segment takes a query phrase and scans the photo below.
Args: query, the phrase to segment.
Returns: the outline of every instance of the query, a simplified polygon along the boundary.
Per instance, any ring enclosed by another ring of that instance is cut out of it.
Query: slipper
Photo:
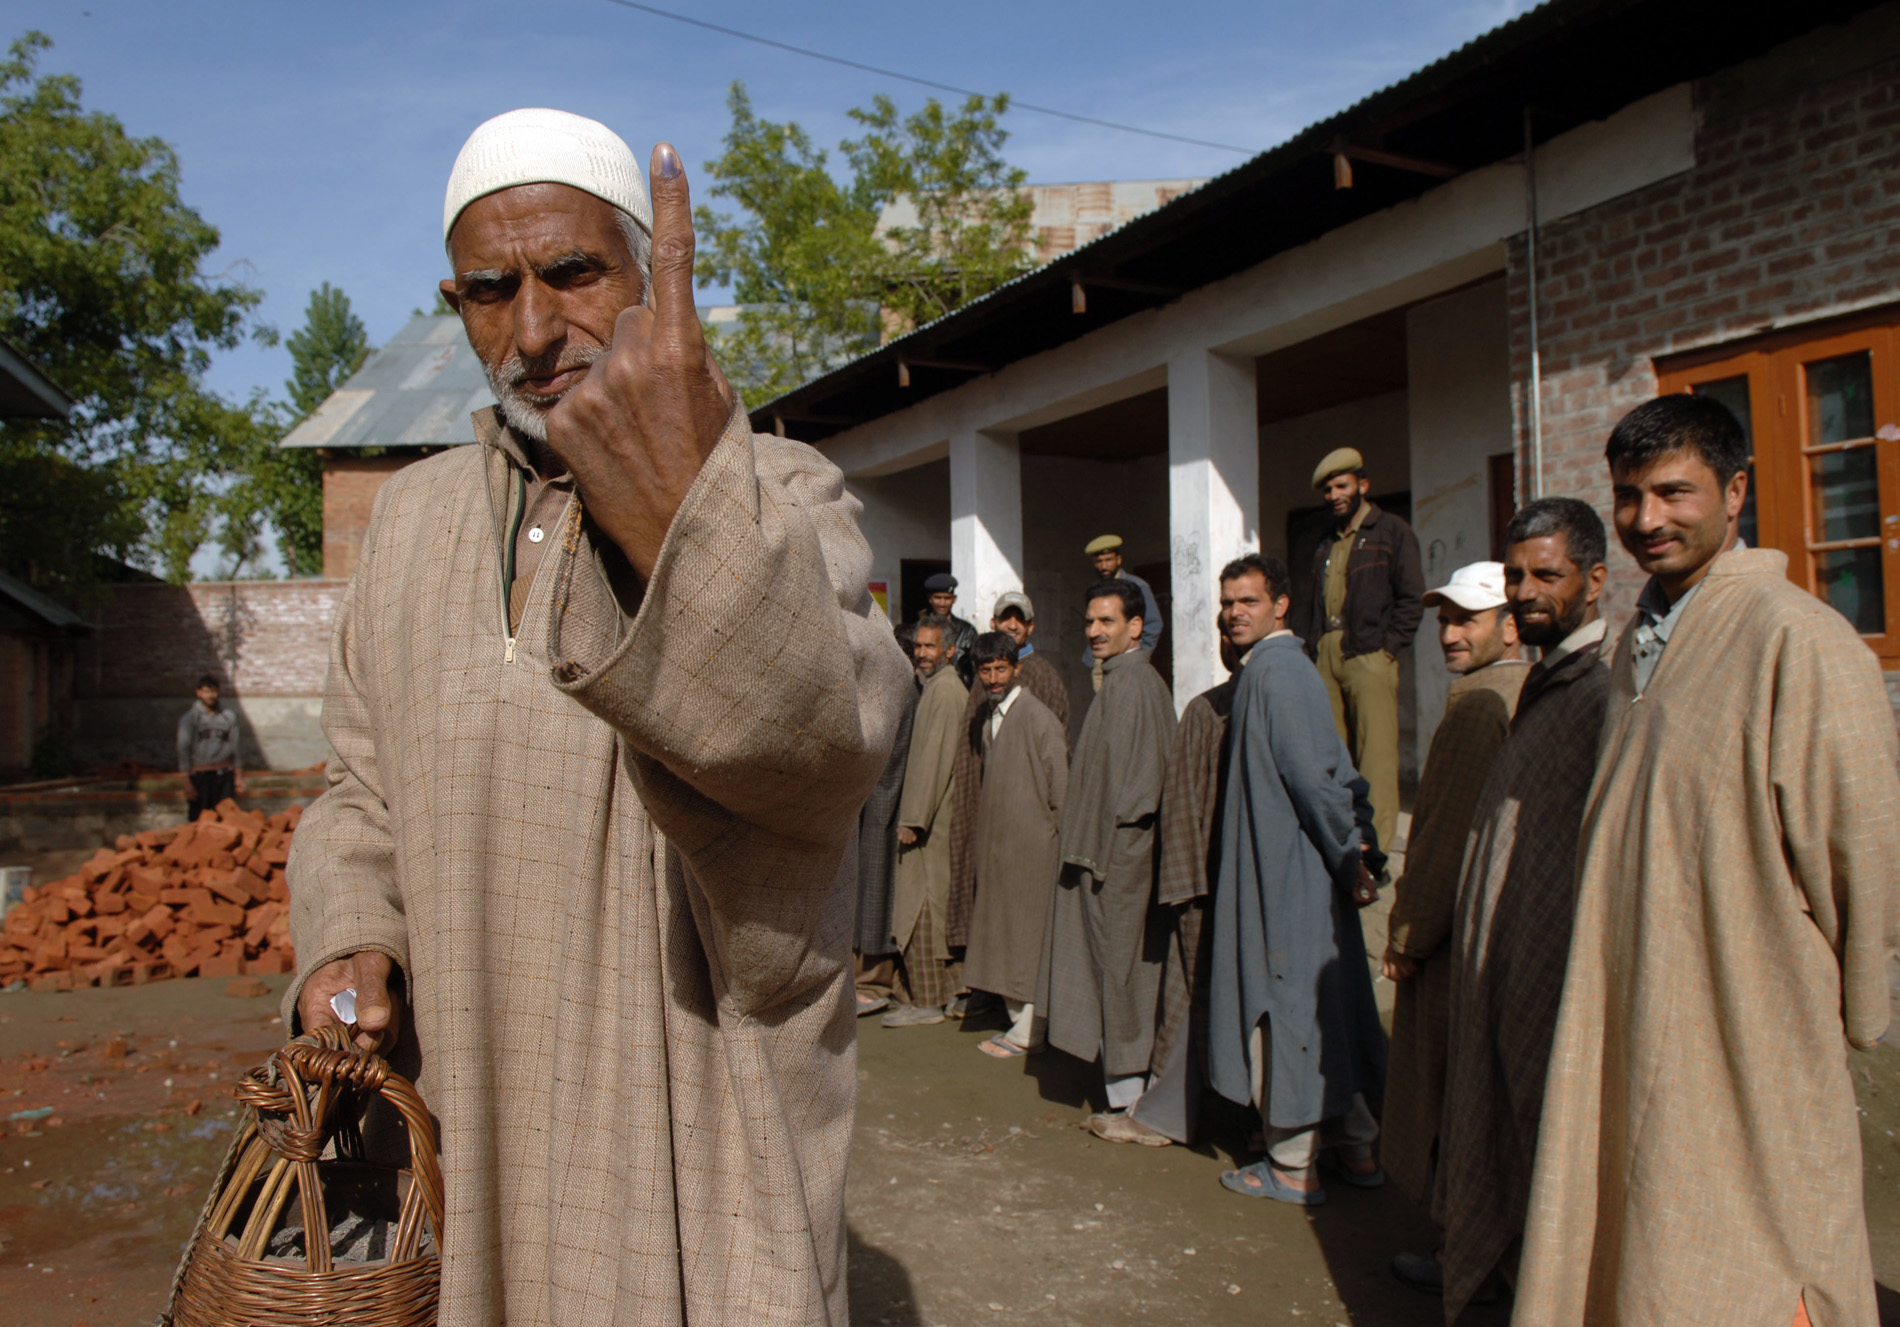
[[[1382,1187],[1386,1181],[1386,1174],[1380,1166],[1370,1173],[1362,1174],[1354,1172],[1337,1156],[1329,1152],[1322,1152],[1319,1160],[1320,1170],[1330,1178],[1336,1178],[1354,1187],[1369,1189]]]
[[[889,1007],[891,1000],[887,997],[869,997],[859,993],[857,997],[857,1016],[861,1017],[882,1011]]]
[[[1314,1206],[1324,1205],[1327,1195],[1323,1188],[1305,1192],[1292,1188],[1279,1179],[1269,1161],[1263,1160],[1237,1170],[1224,1172],[1219,1179],[1223,1187],[1247,1197],[1268,1198],[1295,1205]],[[1249,1176],[1259,1181],[1258,1187],[1247,1183]]]
[[[1009,1041],[1005,1033],[998,1033],[978,1044],[978,1050],[1000,1059],[1010,1059],[1021,1058],[1041,1052],[1045,1048],[1041,1046],[1023,1047]]]

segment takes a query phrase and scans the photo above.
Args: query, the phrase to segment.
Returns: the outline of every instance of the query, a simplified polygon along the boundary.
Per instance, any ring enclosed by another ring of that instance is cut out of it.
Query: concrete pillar
[[[1003,592],[1023,589],[1023,547],[1020,455],[1016,435],[970,429],[954,433],[950,439],[951,541],[952,572],[959,582],[957,611],[982,630],[987,630],[994,601]]]
[[[1456,568],[1490,558],[1489,459],[1513,448],[1507,311],[1502,280],[1475,286],[1407,310],[1408,401],[1414,524],[1427,589],[1443,585]],[[1426,610],[1415,646],[1417,768],[1421,770],[1442,713],[1450,680],[1436,636],[1437,613]]]
[[[1259,549],[1259,445],[1254,360],[1195,350],[1173,358],[1168,366],[1170,546],[1174,693],[1177,709],[1227,676],[1220,664],[1215,616],[1218,606],[1220,568],[1238,554]]]

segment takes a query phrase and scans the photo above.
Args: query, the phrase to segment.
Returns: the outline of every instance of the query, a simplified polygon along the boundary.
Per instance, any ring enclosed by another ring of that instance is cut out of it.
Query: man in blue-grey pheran
[[[1381,1096],[1386,1054],[1357,907],[1375,898],[1365,854],[1376,845],[1355,813],[1353,786],[1359,778],[1334,725],[1324,684],[1297,636],[1285,627],[1289,575],[1276,558],[1249,558],[1223,571],[1223,583],[1263,567],[1273,611],[1273,628],[1245,654],[1232,701],[1217,883],[1213,902],[1208,1054],[1210,1082],[1222,1096],[1260,1109],[1267,1156],[1221,1177],[1223,1185],[1240,1194],[1314,1207],[1326,1199],[1313,1170],[1323,1147],[1338,1147],[1335,1175],[1356,1187],[1377,1187],[1385,1178],[1371,1150],[1379,1132],[1367,1101]]]
[[[1084,548],[1100,580],[1119,578],[1133,583],[1142,595],[1143,615],[1140,649],[1152,655],[1163,629],[1163,623],[1152,588],[1146,580],[1123,568],[1123,538],[1114,534],[1104,534],[1090,541]],[[1080,661],[1091,670],[1094,689],[1099,692],[1102,685],[1101,662],[1094,655],[1090,647],[1086,646]]]
[[[177,766],[188,782],[188,820],[195,821],[202,811],[215,808],[218,803],[243,791],[238,764],[239,728],[236,714],[220,706],[221,689],[217,677],[207,674],[200,677],[195,690],[196,700],[178,722],[176,734]]]

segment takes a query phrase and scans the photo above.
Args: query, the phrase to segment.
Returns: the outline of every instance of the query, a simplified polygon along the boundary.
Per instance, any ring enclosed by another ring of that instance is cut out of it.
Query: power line
[[[778,50],[885,77],[962,96],[982,96],[986,94],[844,58],[760,36],[631,0],[607,0],[612,4]],[[1250,156],[1257,150],[1108,121],[1012,99],[1011,107],[1097,127]]]

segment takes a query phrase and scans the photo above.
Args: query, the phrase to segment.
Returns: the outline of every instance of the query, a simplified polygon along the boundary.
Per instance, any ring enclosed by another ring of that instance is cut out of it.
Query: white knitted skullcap
[[[460,150],[452,170],[445,199],[443,222],[445,242],[459,214],[474,200],[503,189],[530,183],[560,183],[585,191],[630,214],[650,235],[653,217],[640,166],[626,143],[603,123],[554,109],[531,108],[515,110],[490,119],[476,128]]]

